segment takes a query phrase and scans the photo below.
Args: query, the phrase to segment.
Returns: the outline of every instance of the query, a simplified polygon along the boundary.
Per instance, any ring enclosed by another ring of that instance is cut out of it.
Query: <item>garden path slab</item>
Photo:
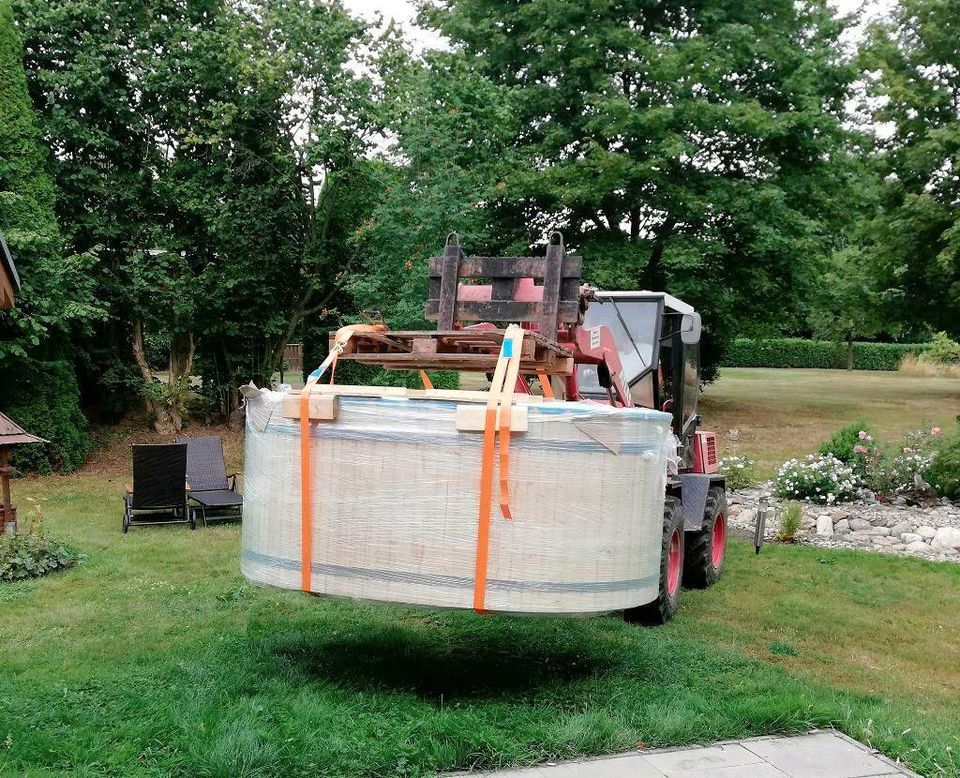
[[[459,776],[502,778],[651,778],[820,778],[887,778],[891,776],[917,776],[913,772],[879,754],[875,750],[836,731],[828,730],[793,736],[772,736],[720,743],[709,746],[652,750],[559,764],[484,773],[458,773]]]

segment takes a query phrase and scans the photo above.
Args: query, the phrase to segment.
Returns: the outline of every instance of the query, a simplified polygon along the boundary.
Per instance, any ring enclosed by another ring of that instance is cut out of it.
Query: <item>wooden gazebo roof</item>
[[[35,443],[48,443],[49,441],[34,435],[28,433],[4,414],[0,412],[0,449],[15,445]]]

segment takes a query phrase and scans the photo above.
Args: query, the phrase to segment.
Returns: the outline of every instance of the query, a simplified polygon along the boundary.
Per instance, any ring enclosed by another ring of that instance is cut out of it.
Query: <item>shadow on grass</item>
[[[335,684],[356,691],[407,691],[424,699],[489,698],[535,691],[602,674],[614,667],[614,656],[597,644],[598,632],[588,629],[584,623],[551,619],[521,619],[506,617],[475,617],[460,615],[427,619],[422,626],[363,624],[352,630],[323,634],[310,629],[295,635],[289,631],[273,636],[263,635],[263,648],[284,666],[303,673],[308,678]]]

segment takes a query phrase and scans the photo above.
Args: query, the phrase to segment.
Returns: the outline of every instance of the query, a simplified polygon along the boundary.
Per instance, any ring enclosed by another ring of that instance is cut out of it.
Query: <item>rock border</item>
[[[863,491],[859,500],[830,506],[797,501],[802,506],[803,519],[793,542],[817,547],[854,549],[917,557],[933,561],[960,563],[960,506],[944,498],[926,505],[912,505],[900,497],[893,503],[879,502],[871,492]],[[753,534],[761,497],[767,497],[768,510],[764,536],[765,542],[775,542],[779,529],[779,516],[788,501],[774,496],[772,481],[756,487],[728,492],[728,522],[734,529]]]

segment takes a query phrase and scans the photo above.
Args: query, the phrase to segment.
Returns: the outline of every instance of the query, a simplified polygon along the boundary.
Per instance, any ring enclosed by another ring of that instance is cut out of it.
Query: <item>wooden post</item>
[[[438,322],[437,329],[443,331],[453,330],[455,314],[461,250],[457,236],[453,233],[448,239],[447,245],[445,246],[439,298]]]
[[[557,337],[561,280],[564,255],[564,246],[560,234],[555,232],[558,242],[551,241],[546,250],[546,266],[544,280],[542,302],[542,318],[540,328],[540,334],[551,341],[555,341]]]
[[[11,500],[9,476],[11,468],[8,463],[8,451],[5,449],[0,449],[0,482],[2,482],[3,516],[3,522],[0,528],[0,532],[5,532],[7,522],[13,523],[13,534],[16,534],[17,529],[15,516]]]

